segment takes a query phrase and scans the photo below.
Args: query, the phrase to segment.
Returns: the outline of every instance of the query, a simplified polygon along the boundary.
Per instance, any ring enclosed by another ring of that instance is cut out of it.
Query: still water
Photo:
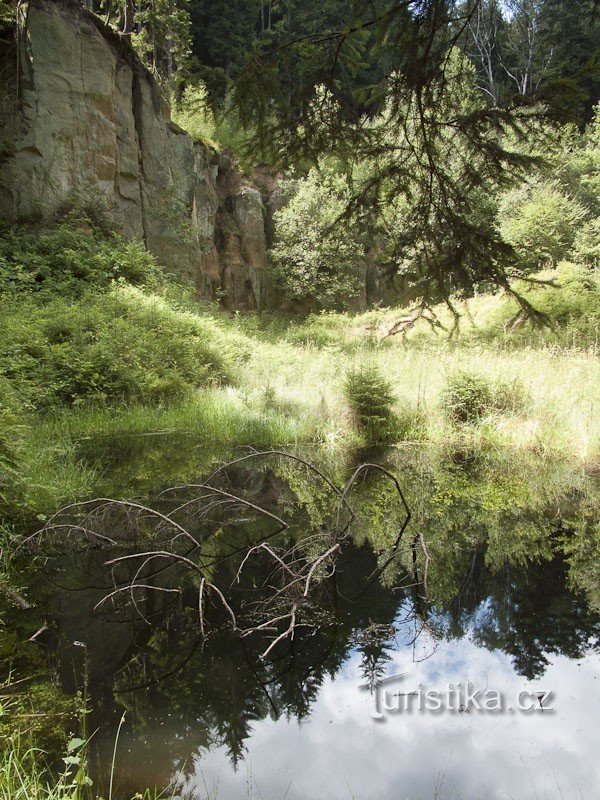
[[[47,630],[38,641],[66,692],[81,688],[84,672],[92,698],[93,766],[96,784],[106,791],[117,726],[125,713],[118,741],[113,797],[126,798],[145,786],[171,787],[174,797],[275,800],[445,798],[597,798],[600,794],[600,631],[597,539],[599,483],[576,468],[522,456],[404,447],[375,453],[304,452],[321,474],[283,457],[252,458],[221,472],[212,484],[221,494],[198,500],[210,469],[199,461],[180,464],[174,480],[197,485],[161,494],[154,491],[135,501],[166,516],[181,508],[179,522],[202,546],[185,549],[187,559],[210,558],[210,575],[227,599],[227,607],[214,595],[207,601],[200,633],[198,574],[161,556],[159,569],[137,560],[120,562],[118,579],[106,562],[117,557],[166,549],[164,528],[146,513],[102,508],[94,520],[86,507],[86,524],[102,522],[102,534],[113,540],[109,548],[45,545],[48,558],[29,591],[45,609]],[[265,539],[283,547],[319,547],[340,523],[339,498],[321,476],[342,488],[363,461],[379,462],[398,478],[412,515],[397,549],[393,549],[406,514],[390,476],[365,470],[345,496],[355,515],[334,563],[319,574],[298,627],[262,657],[287,622],[246,636],[231,628],[232,613],[240,630],[260,625],[253,593],[263,598],[279,586],[271,557],[263,551],[253,553],[240,579],[240,563],[254,544]],[[156,482],[146,466],[165,476],[182,445],[163,441],[130,456],[145,464],[138,486],[128,487],[128,497]],[[133,573],[144,577],[135,593],[121,592],[116,603],[105,599],[115,586],[129,582]],[[284,533],[274,530],[273,518],[286,520]],[[243,498],[245,505],[231,505],[225,495]],[[115,474],[105,453],[107,476]]]

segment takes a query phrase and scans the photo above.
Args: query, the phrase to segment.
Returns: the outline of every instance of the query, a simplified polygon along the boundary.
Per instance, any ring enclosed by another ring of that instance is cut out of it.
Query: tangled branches
[[[378,553],[377,567],[357,589],[354,600],[362,596],[381,576],[398,554],[411,514],[397,479],[385,467],[372,463],[359,464],[342,488],[313,463],[285,451],[251,451],[219,467],[203,482],[170,487],[159,494],[153,508],[136,501],[102,498],[69,505],[56,513],[25,543],[46,555],[109,549],[110,557],[103,562],[107,577],[106,590],[94,608],[98,612],[123,614],[127,608],[148,625],[157,608],[193,591],[197,596],[197,624],[202,638],[222,619],[243,637],[260,636],[263,659],[268,657],[283,641],[293,641],[299,629],[319,625],[319,597],[335,583],[335,576],[360,514],[353,502],[360,487],[375,474],[385,481],[395,497],[396,513],[385,542]],[[425,546],[418,534],[413,537],[413,577],[417,582],[417,548]],[[311,483],[311,509],[299,498],[308,478]],[[426,587],[427,559],[422,584]],[[296,492],[290,487],[296,481]]]

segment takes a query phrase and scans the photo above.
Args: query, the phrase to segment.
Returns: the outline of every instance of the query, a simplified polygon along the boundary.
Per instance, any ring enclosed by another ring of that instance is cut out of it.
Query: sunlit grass
[[[361,364],[377,364],[393,386],[399,438],[436,443],[469,442],[477,446],[520,448],[543,456],[573,459],[593,469],[600,465],[600,363],[594,355],[570,351],[528,348],[506,351],[491,347],[462,347],[444,342],[422,346],[407,346],[400,340],[389,340],[378,346],[364,344],[347,351],[342,348],[257,342],[252,357],[241,366],[237,387],[208,389],[172,405],[76,408],[35,420],[25,435],[22,456],[22,502],[30,508],[47,509],[92,492],[98,478],[95,468],[80,457],[77,445],[84,438],[118,434],[189,433],[195,443],[216,446],[291,446],[313,443],[355,444],[361,440],[353,425],[343,388],[346,371]],[[442,401],[448,378],[459,370],[470,371],[492,381],[521,384],[530,401],[521,412],[491,413],[476,424],[460,424],[451,419]]]
[[[231,318],[208,306],[187,307],[185,314],[197,317],[226,351],[233,367],[233,386],[201,388],[172,403],[88,406],[84,404],[29,417],[20,428],[19,485],[10,498],[14,509],[44,513],[70,500],[90,495],[102,482],[97,465],[87,457],[81,442],[107,437],[142,436],[177,433],[190,436],[190,442],[211,452],[240,446],[277,447],[317,444],[357,445],[365,442],[353,421],[344,387],[348,371],[375,365],[393,387],[396,442],[414,441],[527,451],[548,458],[565,458],[590,469],[600,468],[600,362],[598,358],[598,326],[600,318],[596,292],[589,289],[584,297],[573,265],[566,265],[563,290],[538,289],[537,302],[553,319],[554,327],[538,329],[523,321],[514,329],[515,302],[503,295],[482,295],[457,306],[463,314],[458,332],[449,337],[452,316],[446,307],[435,310],[446,331],[421,320],[405,335],[383,336],[386,330],[409,311],[399,309],[375,310],[362,314],[318,314],[302,320],[271,314],[238,314]],[[528,401],[514,408],[491,408],[477,419],[464,424],[450,415],[445,396],[449,381],[458,373],[474,374],[493,385],[518,386]],[[131,302],[146,302],[139,291]]]

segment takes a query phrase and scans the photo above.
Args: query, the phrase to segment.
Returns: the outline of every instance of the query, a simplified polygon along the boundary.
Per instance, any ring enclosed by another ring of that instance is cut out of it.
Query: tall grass
[[[0,800],[104,800],[95,790],[87,770],[85,755],[85,743],[79,744],[80,740],[73,740],[63,761],[65,766],[57,772],[51,769],[46,762],[46,754],[40,749],[23,747],[18,737],[14,737],[4,744],[0,751]],[[168,800],[168,794],[155,790],[146,789],[136,794],[134,800]],[[111,769],[110,793],[107,800],[113,800],[112,788],[115,765],[114,760]]]
[[[0,503],[8,507],[0,515],[49,511],[70,500],[93,493],[102,481],[101,469],[88,455],[93,446],[81,445],[94,439],[167,433],[189,435],[190,446],[199,445],[208,451],[240,446],[287,446],[313,443],[360,444],[364,439],[346,390],[347,375],[369,368],[377,370],[391,390],[392,442],[420,440],[440,444],[470,441],[478,447],[506,447],[571,460],[593,469],[600,468],[600,366],[596,336],[600,321],[600,292],[596,273],[567,265],[563,270],[561,289],[536,289],[538,302],[554,325],[541,331],[522,321],[514,328],[514,302],[502,295],[483,295],[463,304],[461,328],[453,336],[421,319],[404,336],[383,336],[393,322],[408,312],[400,310],[379,310],[357,315],[327,313],[296,320],[276,315],[237,315],[231,319],[206,306],[189,307],[176,313],[192,329],[201,331],[206,342],[235,370],[233,385],[191,388],[175,401],[81,404],[68,408],[56,406],[44,414],[24,414],[18,421],[18,438],[2,439],[10,456],[18,443],[18,468],[0,474]],[[483,386],[494,387],[493,396],[473,415],[449,414],[452,383],[459,374],[474,375]],[[149,300],[138,290],[128,290],[128,303],[157,306],[156,297]],[[446,309],[435,310],[440,321],[448,330],[453,320]],[[169,300],[161,299],[159,321],[169,316]],[[517,388],[526,402],[515,402]]]
[[[9,740],[0,753],[0,800],[91,800],[91,794],[89,785],[84,774],[79,774],[79,769],[73,774],[71,764],[57,775],[52,775],[44,763],[45,755],[42,751],[35,748],[24,749],[18,738]]]
[[[289,446],[312,443],[356,444],[361,441],[344,388],[346,373],[363,365],[375,366],[391,386],[395,420],[393,441],[416,440],[441,444],[470,441],[480,446],[516,448],[546,456],[572,459],[595,470],[600,464],[600,362],[594,354],[549,347],[508,350],[480,344],[467,347],[447,340],[408,346],[399,339],[388,339],[377,345],[370,342],[344,347],[257,341],[251,357],[240,366],[237,387],[204,389],[175,404],[81,407],[38,417],[23,431],[20,453],[20,482],[11,504],[46,512],[73,498],[90,495],[102,477],[93,462],[82,456],[81,441],[112,436],[180,433],[189,435],[190,446],[202,445],[206,450],[239,446]],[[484,384],[507,387],[520,386],[528,401],[522,405],[491,403],[475,418],[462,421],[448,414],[448,388],[457,372],[477,375]]]

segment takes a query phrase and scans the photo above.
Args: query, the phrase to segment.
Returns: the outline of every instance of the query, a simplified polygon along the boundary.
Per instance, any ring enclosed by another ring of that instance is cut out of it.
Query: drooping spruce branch
[[[543,135],[543,124],[568,120],[581,99],[577,76],[532,83],[490,103],[479,90],[474,64],[466,51],[465,40],[475,23],[481,0],[467,3],[450,0],[373,0],[367,3],[332,3],[319,28],[311,31],[311,19],[284,18],[258,41],[254,53],[235,84],[234,101],[243,123],[255,131],[250,146],[256,155],[281,164],[314,163],[333,153],[352,177],[353,191],[344,216],[346,222],[380,230],[382,217],[401,202],[407,209],[392,236],[387,225],[385,258],[399,278],[410,284],[425,306],[483,287],[510,289],[512,280],[521,274],[514,250],[499,236],[490,199],[502,189],[523,179],[535,162],[522,144]],[[519,295],[518,300],[526,314],[534,311]]]

